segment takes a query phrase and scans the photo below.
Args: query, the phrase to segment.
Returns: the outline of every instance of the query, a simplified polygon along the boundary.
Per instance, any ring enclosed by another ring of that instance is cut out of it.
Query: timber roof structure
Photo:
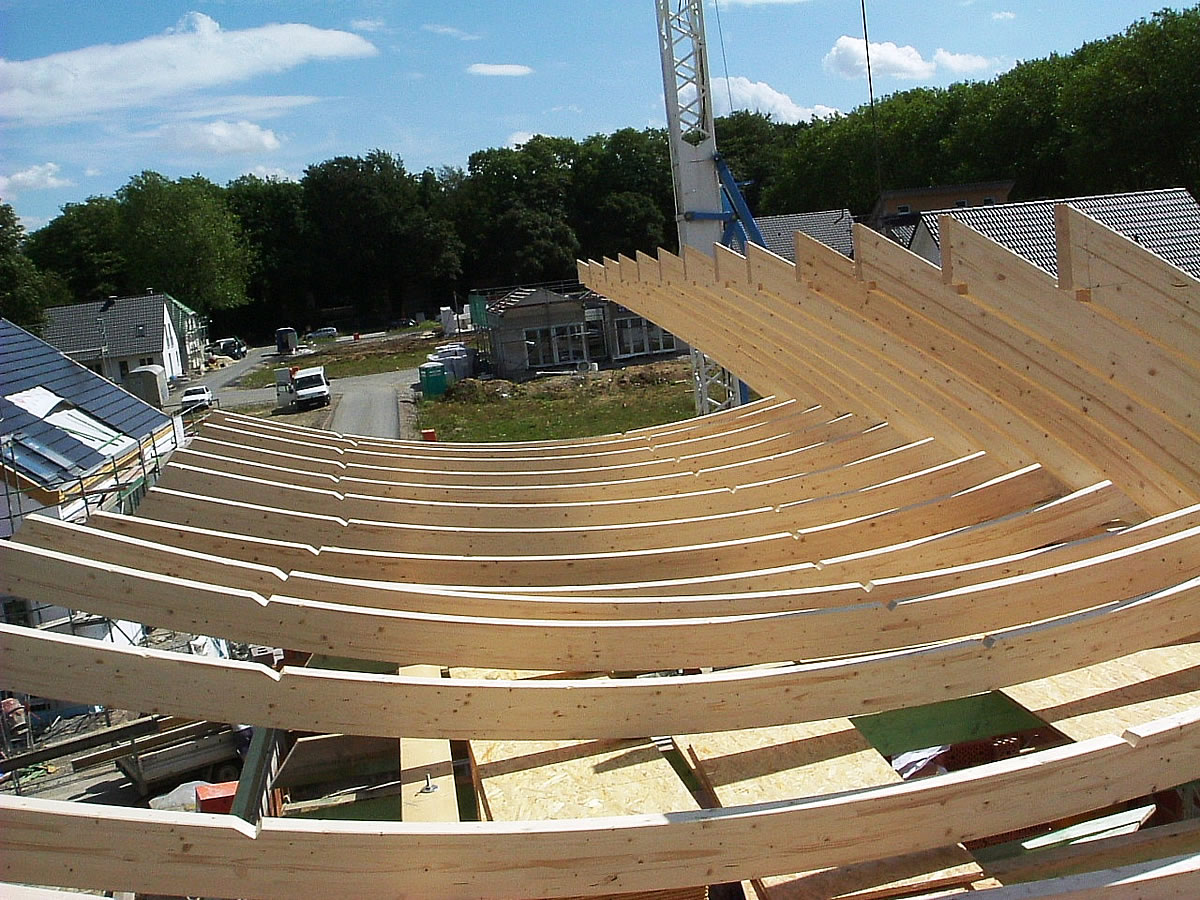
[[[276,670],[0,626],[4,688],[124,708],[254,725],[260,775],[242,778],[234,817],[173,813],[0,796],[0,873],[13,882],[228,897],[693,897],[738,881],[762,897],[913,896],[969,888],[991,899],[1195,894],[1200,876],[1195,819],[1143,828],[1200,776],[1200,431],[1200,281],[1070,205],[1057,209],[1057,278],[951,217],[941,220],[941,267],[856,224],[854,261],[800,233],[795,264],[759,247],[580,263],[584,284],[683,337],[771,397],[711,416],[602,438],[489,445],[388,442],[216,412],[132,516],[100,513],[81,525],[31,517],[15,540],[0,545],[0,591],[108,615],[314,654]],[[269,799],[350,752],[394,758],[399,740],[399,822],[301,818]],[[480,821],[460,821],[452,803],[450,742],[464,742]]]

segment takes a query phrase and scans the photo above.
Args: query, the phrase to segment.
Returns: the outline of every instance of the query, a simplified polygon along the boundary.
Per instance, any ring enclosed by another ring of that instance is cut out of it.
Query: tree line
[[[36,328],[41,307],[142,292],[150,287],[167,292],[212,319],[216,330],[261,337],[279,325],[371,327],[460,303],[472,288],[572,278],[575,258],[597,258],[677,246],[666,131],[647,127],[585,138],[535,136],[519,147],[479,150],[465,166],[410,172],[399,157],[379,149],[360,157],[337,157],[308,167],[298,182],[244,175],[222,187],[199,175],[174,180],[151,171],[134,175],[115,195],[69,204],[47,226],[25,236],[10,206],[0,203],[0,315]],[[881,189],[1013,179],[1012,200],[1179,186],[1200,194],[1200,5],[1181,11],[1165,10],[1113,37],[1086,44],[1071,54],[1023,62],[991,80],[901,91],[843,115],[797,124],[779,123],[760,113],[738,112],[717,120],[717,142],[758,216],[847,207],[858,216],[869,211]]]

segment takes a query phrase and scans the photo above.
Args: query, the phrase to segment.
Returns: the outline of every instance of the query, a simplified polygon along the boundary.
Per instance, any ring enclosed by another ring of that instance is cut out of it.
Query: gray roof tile
[[[853,257],[852,218],[849,209],[842,209],[755,218],[769,251],[794,262],[794,232],[800,231],[831,247],[847,257]]]
[[[1170,263],[1200,278],[1200,204],[1183,188],[1168,189],[1053,200],[1047,200],[922,212],[921,219],[940,246],[939,216],[949,215],[1010,249],[1051,274],[1058,275],[1053,210],[1055,205],[1065,203],[1140,244]]]
[[[99,356],[99,352],[89,355],[88,351],[96,350],[107,340],[107,355],[115,357],[162,353],[165,305],[170,298],[163,294],[148,294],[46,309],[47,322],[43,332],[47,342],[68,354],[87,359]]]

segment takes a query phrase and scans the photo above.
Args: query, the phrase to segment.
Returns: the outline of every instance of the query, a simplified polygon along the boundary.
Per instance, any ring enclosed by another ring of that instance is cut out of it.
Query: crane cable
[[[727,62],[723,32],[721,21],[720,6],[719,0],[714,0],[714,7],[716,14],[716,19],[724,74],[724,78],[729,104],[729,113],[732,114],[734,109]]]

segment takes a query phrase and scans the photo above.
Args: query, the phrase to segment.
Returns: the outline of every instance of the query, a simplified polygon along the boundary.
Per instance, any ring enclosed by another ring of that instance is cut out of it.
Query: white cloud
[[[804,107],[794,102],[788,95],[773,88],[765,82],[754,82],[745,77],[735,76],[727,79],[720,77],[713,79],[713,103],[716,116],[729,114],[729,100],[731,94],[734,109],[744,109],[771,114],[773,120],[790,124],[835,114],[839,111],[827,106]]]
[[[998,61],[974,54],[957,54],[939,48],[935,53],[933,59],[939,69],[944,69],[955,75],[962,75],[987,71],[994,71],[998,66]]]
[[[992,13],[991,18],[994,21],[1010,21],[1016,19],[1016,14],[1011,11],[1000,11]]]
[[[221,154],[240,154],[276,150],[282,144],[274,132],[247,121],[232,122],[226,121],[216,121],[203,124],[195,123],[183,123],[164,126],[158,133],[173,149],[187,151],[199,151]]]
[[[64,178],[59,177],[60,167],[57,163],[48,162],[40,165],[34,165],[8,176],[0,176],[0,191],[7,195],[11,195],[30,190],[42,190],[73,186],[74,182]]]
[[[925,60],[913,46],[899,46],[892,42],[871,42],[871,68],[875,75],[886,75],[898,78],[917,81],[930,78],[936,70],[936,63]],[[843,35],[837,39],[834,46],[822,60],[826,70],[847,78],[859,78],[866,74],[866,45],[862,39]]]
[[[486,76],[505,76],[510,77],[532,75],[533,69],[528,66],[517,64],[492,64],[476,63],[468,66],[467,71],[471,74]]]
[[[1000,60],[970,53],[956,53],[940,48],[927,60],[912,46],[898,46],[891,42],[872,42],[870,46],[872,72],[876,77],[885,76],[917,82],[931,80],[939,71],[955,76],[1000,71],[1004,66]],[[846,78],[860,78],[866,75],[866,53],[864,40],[842,35],[824,58],[823,63],[826,70]]]
[[[514,149],[527,142],[540,133],[520,130],[510,134],[504,146]]]
[[[355,19],[350,22],[350,28],[356,31],[372,33],[386,30],[386,24],[383,19],[374,18],[372,19]]]
[[[26,61],[0,60],[0,116],[11,119],[48,121],[83,119],[111,110],[148,106],[198,90],[243,81],[257,75],[281,72],[314,60],[365,57],[379,52],[372,44],[360,36],[343,31],[321,29],[302,24],[274,24],[243,30],[225,31],[210,17],[193,11],[166,33],[119,45],[96,45]]]
[[[205,97],[190,102],[182,101],[172,106],[171,115],[177,119],[250,118],[260,119],[278,117],[300,107],[322,102],[320,97],[301,95],[258,96],[240,95],[231,95],[213,98]]]
[[[246,171],[242,174],[250,174],[266,180],[274,180],[292,182],[299,182],[301,178],[299,174],[277,167],[270,167],[262,165],[257,165]]]
[[[480,35],[464,31],[455,27],[437,24],[426,24],[421,26],[421,30],[438,35],[451,37],[463,41],[473,41],[481,39]]]

